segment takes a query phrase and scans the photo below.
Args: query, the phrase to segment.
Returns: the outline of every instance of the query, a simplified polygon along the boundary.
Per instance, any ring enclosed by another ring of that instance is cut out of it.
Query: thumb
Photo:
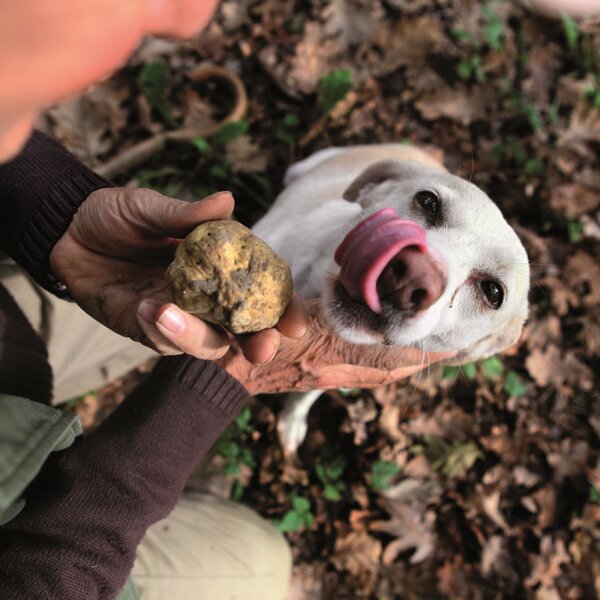
[[[218,192],[204,199],[194,202],[190,202],[174,199],[150,190],[145,201],[139,205],[140,214],[138,216],[146,229],[151,233],[157,236],[178,237],[184,237],[195,227],[203,222],[208,221],[228,219],[232,214],[234,206],[234,199],[230,192]]]

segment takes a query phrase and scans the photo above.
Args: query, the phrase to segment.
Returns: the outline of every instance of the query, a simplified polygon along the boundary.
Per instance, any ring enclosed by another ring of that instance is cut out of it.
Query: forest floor
[[[421,145],[443,160],[450,171],[472,180],[493,198],[526,245],[532,265],[531,314],[520,342],[506,354],[460,368],[440,369],[377,390],[328,391],[310,413],[308,437],[293,460],[284,456],[275,430],[281,397],[256,397],[219,442],[206,469],[206,486],[216,493],[239,500],[277,524],[290,540],[295,561],[291,599],[492,599],[587,600],[600,596],[600,327],[600,23],[545,18],[516,3],[499,0],[225,0],[217,18],[203,34],[183,43],[149,38],[120,72],[85,93],[50,110],[40,124],[95,168],[133,144],[165,130],[214,124],[228,111],[229,91],[216,83],[194,84],[188,75],[200,65],[221,65],[240,75],[249,95],[247,115],[214,135],[174,144],[117,180],[122,184],[148,186],[184,200],[231,188],[236,198],[236,218],[249,225],[264,213],[281,188],[285,167],[319,149],[335,145],[400,141]],[[78,401],[77,409],[91,426],[142,376],[138,372]]]

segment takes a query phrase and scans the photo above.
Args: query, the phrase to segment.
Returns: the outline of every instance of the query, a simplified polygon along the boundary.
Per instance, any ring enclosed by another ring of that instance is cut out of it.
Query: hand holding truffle
[[[255,333],[240,333],[257,329],[240,322],[245,318],[240,303],[230,296],[232,310],[224,309],[221,316],[234,317],[235,324],[230,323],[230,331],[241,334],[235,338],[223,329],[185,311],[169,301],[173,298],[165,282],[165,271],[182,239],[202,222],[228,219],[233,209],[233,197],[225,191],[198,202],[190,203],[168,198],[152,190],[120,188],[105,188],[93,192],[80,207],[67,231],[57,243],[50,256],[50,265],[55,275],[65,283],[72,297],[87,313],[114,331],[144,344],[165,355],[186,353],[196,357],[213,360],[222,357],[234,341],[250,363],[263,363],[273,358],[279,346],[280,334],[297,339],[306,332],[306,319],[302,303],[294,296],[288,305],[290,288],[282,297],[285,310],[281,316],[264,324],[267,328]],[[252,252],[246,253],[248,267],[256,273],[260,270],[260,260],[256,258],[250,267]],[[263,268],[263,276],[258,278],[260,285],[271,285]],[[285,277],[281,269],[276,269],[276,278],[283,284]],[[258,305],[254,313],[267,312]],[[242,253],[232,257],[243,261]],[[207,316],[214,322],[220,319]],[[203,286],[197,282],[196,290]],[[238,275],[239,283],[244,278]]]

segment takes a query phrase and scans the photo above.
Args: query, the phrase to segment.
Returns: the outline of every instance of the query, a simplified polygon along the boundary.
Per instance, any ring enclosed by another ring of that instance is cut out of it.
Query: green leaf
[[[518,397],[523,396],[526,392],[526,388],[522,381],[520,377],[516,372],[511,370],[507,373],[503,388],[506,393],[511,397]]]
[[[600,504],[600,490],[594,486],[590,486],[589,497],[589,502],[593,504]]]
[[[240,501],[244,491],[244,486],[242,482],[237,478],[234,482],[230,495],[230,500],[236,502]]]
[[[457,74],[461,79],[466,80],[470,79],[472,74],[472,65],[467,61],[463,61],[458,65],[457,70]]]
[[[475,464],[476,460],[484,456],[474,442],[469,442],[464,444],[457,442],[450,444],[445,441],[441,438],[434,436],[426,436],[424,452],[431,465],[432,470],[441,472],[449,478],[453,478],[463,474]]]
[[[293,492],[291,498],[293,509],[298,512],[303,513],[310,512],[310,500],[304,497],[300,496]]]
[[[499,377],[504,371],[504,365],[501,359],[496,356],[492,356],[482,361],[481,365],[487,377],[491,379],[495,379]]]
[[[190,143],[203,155],[210,155],[212,152],[212,147],[206,138],[198,136],[200,137],[191,138]]]
[[[462,365],[462,370],[466,378],[470,381],[474,380],[474,379],[476,375],[476,364],[474,363],[469,363]]]
[[[238,414],[235,419],[235,424],[242,432],[249,433],[251,432],[253,428],[251,422],[252,416],[250,408],[246,404]]]
[[[223,468],[223,475],[236,475],[240,473],[240,464],[238,460],[231,460],[225,464]]]
[[[541,117],[539,112],[536,106],[532,104],[527,102],[523,102],[522,108],[524,113],[528,120],[534,132],[538,133],[543,130],[543,125]]]
[[[545,169],[544,165],[543,160],[537,157],[526,160],[524,167],[524,170],[527,175],[536,176],[540,176],[544,175]]]
[[[161,61],[155,61],[145,65],[140,73],[138,80],[142,92],[149,102],[151,106],[157,110],[161,116],[170,126],[174,127],[178,124],[173,117],[170,107],[167,100],[167,68],[165,63]]]
[[[502,19],[498,15],[493,12],[489,6],[484,6],[484,15],[486,20],[485,31],[486,39],[490,47],[499,53],[503,48],[501,40],[504,34],[504,24]]]
[[[338,103],[345,98],[352,88],[351,77],[351,71],[338,69],[323,77],[320,84],[320,100],[319,104],[322,115],[328,115]]]
[[[570,51],[575,51],[577,48],[580,35],[579,27],[576,21],[574,21],[572,17],[565,13],[561,13],[561,19],[568,47]]]
[[[228,175],[227,169],[224,165],[220,164],[215,164],[210,167],[209,172],[212,177],[219,179],[226,179]]]
[[[328,500],[336,502],[342,499],[342,494],[340,489],[336,485],[328,484],[324,488],[323,493],[324,497]]]
[[[302,514],[300,514],[294,511],[288,511],[281,520],[276,520],[273,522],[275,527],[282,533],[289,532],[293,532],[297,531],[305,526],[305,520]]]
[[[458,376],[460,372],[460,368],[457,366],[444,366],[442,374],[442,379],[456,379]]]
[[[393,478],[397,475],[401,468],[396,463],[379,459],[372,465],[371,472],[371,487],[376,491],[382,491],[388,488]]]
[[[247,132],[249,127],[248,123],[244,121],[232,121],[232,122],[224,124],[212,138],[213,144],[218,145],[226,145],[238,138]]]
[[[572,244],[576,244],[580,242],[583,238],[583,231],[584,227],[582,223],[578,221],[572,221],[567,224],[568,231],[568,235],[569,239]]]

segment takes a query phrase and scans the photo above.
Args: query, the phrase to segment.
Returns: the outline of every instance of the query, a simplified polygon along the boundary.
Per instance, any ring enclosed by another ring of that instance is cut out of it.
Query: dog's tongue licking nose
[[[412,221],[399,219],[394,209],[385,208],[364,219],[349,232],[336,250],[334,258],[340,268],[339,281],[351,297],[365,302],[374,313],[381,312],[380,298],[377,292],[377,280],[390,261],[403,249],[410,246],[417,246],[422,252],[426,252],[426,238],[425,231]]]

